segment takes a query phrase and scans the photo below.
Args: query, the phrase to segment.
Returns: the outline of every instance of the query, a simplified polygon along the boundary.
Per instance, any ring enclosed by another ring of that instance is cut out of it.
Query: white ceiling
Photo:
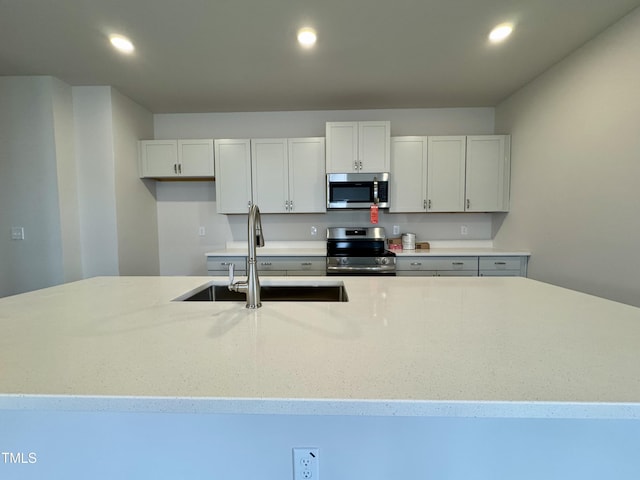
[[[155,113],[182,112],[250,111],[493,106],[638,6],[640,0],[25,0],[0,0],[0,75],[53,75],[72,85],[111,85]],[[487,44],[487,34],[494,25],[508,21],[516,23],[515,32],[507,42],[498,46]],[[123,56],[112,49],[105,37],[114,32],[129,36],[137,47],[134,56]],[[313,26],[318,32],[318,43],[312,51],[303,50],[296,44],[296,30],[303,26]]]

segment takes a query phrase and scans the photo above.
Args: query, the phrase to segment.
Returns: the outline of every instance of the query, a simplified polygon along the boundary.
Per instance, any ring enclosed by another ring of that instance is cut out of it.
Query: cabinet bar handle
[[[494,265],[506,265],[506,262],[494,262]]]
[[[270,262],[261,262],[261,265],[266,266],[270,266],[273,264]]]
[[[464,262],[452,262],[452,265],[459,266],[464,265]]]
[[[466,208],[469,209],[470,209],[470,199],[466,199]]]
[[[413,262],[409,264],[412,266],[420,266],[423,264],[420,262]]]
[[[363,167],[362,164],[363,163],[361,160],[359,163],[359,168],[361,171]]]
[[[174,164],[174,173],[178,174],[176,173],[178,173],[177,168],[177,164]]]
[[[430,199],[428,201],[428,209],[430,210],[432,206],[432,203]]]
[[[301,265],[304,266],[310,266],[313,264],[310,262],[302,262]]]
[[[358,162],[356,161],[354,161],[354,170],[358,170]]]
[[[182,174],[182,171],[181,164],[178,164],[178,173],[181,174]]]

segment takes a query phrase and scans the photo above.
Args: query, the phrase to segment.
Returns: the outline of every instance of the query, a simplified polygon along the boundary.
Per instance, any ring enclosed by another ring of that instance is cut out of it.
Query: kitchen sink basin
[[[328,284],[320,285],[316,284],[302,285],[267,285],[261,285],[260,297],[262,302],[347,302],[348,298],[346,290],[343,284]],[[226,285],[211,285],[185,298],[177,300],[188,301],[221,301],[246,302],[246,297],[244,293],[230,291]]]

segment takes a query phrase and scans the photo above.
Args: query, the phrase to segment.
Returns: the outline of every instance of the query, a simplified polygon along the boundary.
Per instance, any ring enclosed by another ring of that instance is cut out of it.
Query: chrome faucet
[[[230,283],[228,287],[230,291],[241,292],[246,293],[246,308],[254,309],[261,307],[260,294],[260,284],[257,269],[257,261],[256,248],[264,246],[264,238],[262,232],[261,218],[258,206],[254,204],[250,208],[248,218],[248,254],[247,261],[248,265],[247,280],[233,283],[233,265],[229,265],[229,277]]]

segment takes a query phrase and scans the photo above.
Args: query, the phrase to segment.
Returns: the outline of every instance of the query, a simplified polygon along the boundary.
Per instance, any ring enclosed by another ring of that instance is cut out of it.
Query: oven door
[[[370,174],[355,173],[353,174],[327,174],[327,209],[366,209],[375,204],[380,208],[389,208],[388,191],[388,173]]]
[[[356,275],[361,276],[396,276],[396,260],[394,256],[377,257],[339,256],[328,255],[326,273],[329,276],[333,275],[352,276]]]

